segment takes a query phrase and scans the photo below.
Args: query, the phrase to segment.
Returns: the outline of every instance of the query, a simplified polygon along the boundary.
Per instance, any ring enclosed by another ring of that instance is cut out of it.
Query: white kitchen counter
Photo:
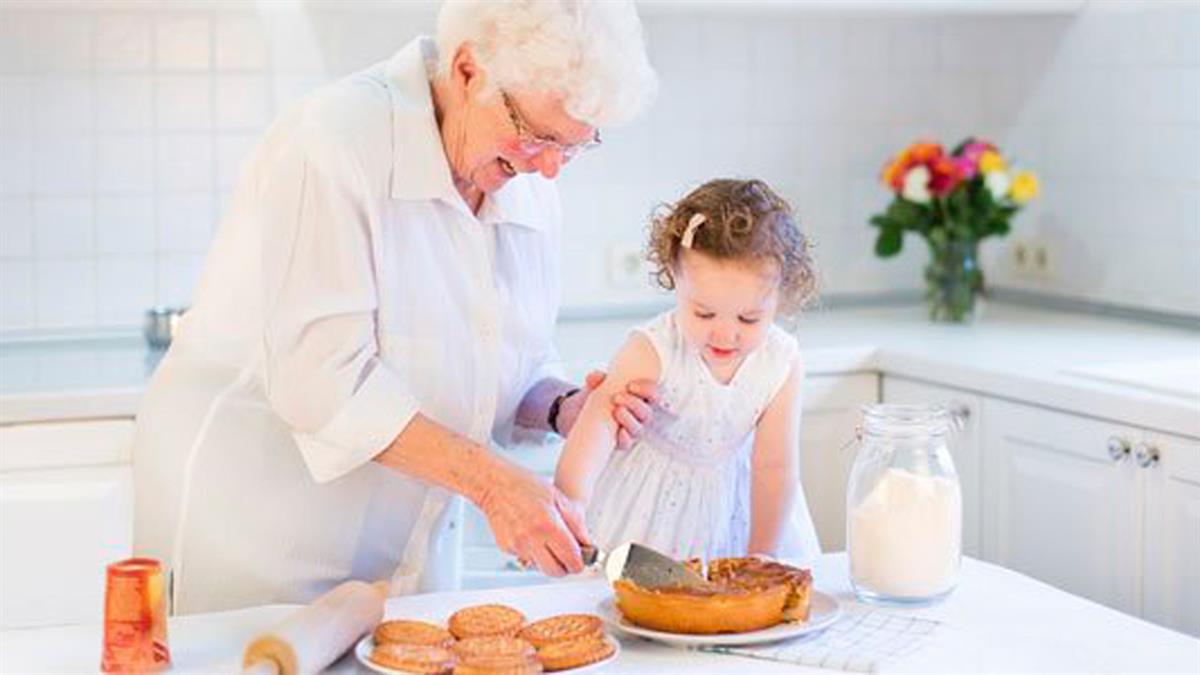
[[[880,673],[1200,673],[1200,641],[1073,596],[1014,572],[966,558],[959,588],[941,605],[917,610],[887,610],[943,622],[928,645],[902,660],[882,663]],[[172,618],[169,625],[169,641],[174,663],[171,673],[237,673],[244,642],[286,615],[292,608],[281,605],[234,611]],[[409,596],[389,600],[386,616],[444,621],[452,611],[476,603],[503,602],[517,607],[534,619],[561,612],[595,612],[598,602],[610,594],[606,582],[595,580],[571,580],[537,586]],[[94,673],[98,668],[101,640],[100,625],[0,631],[0,673]],[[828,671],[736,656],[684,651],[629,637],[621,637],[621,655],[603,671],[610,673],[791,673]],[[853,606],[844,555],[826,555],[814,569],[815,586]],[[341,673],[369,673],[348,654],[331,671]]]
[[[1183,435],[1200,437],[1200,381],[1195,383],[1196,398],[1176,396],[1081,376],[1068,372],[1087,365],[1170,359],[1200,360],[1200,331],[1005,304],[990,304],[979,323],[963,326],[931,324],[922,306],[875,309],[814,310],[807,315],[798,328],[810,375],[877,371]],[[81,417],[127,416],[135,414],[142,389],[157,360],[137,337],[91,341],[55,342],[0,345],[0,423]],[[569,373],[577,378],[590,367],[603,367],[635,319],[562,321],[557,339]]]

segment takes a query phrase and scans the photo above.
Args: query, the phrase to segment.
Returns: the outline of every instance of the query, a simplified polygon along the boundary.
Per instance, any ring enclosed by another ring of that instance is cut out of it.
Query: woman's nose
[[[565,161],[562,152],[555,148],[548,147],[543,149],[536,155],[532,159],[532,163],[543,176],[548,179],[552,179],[556,177]]]

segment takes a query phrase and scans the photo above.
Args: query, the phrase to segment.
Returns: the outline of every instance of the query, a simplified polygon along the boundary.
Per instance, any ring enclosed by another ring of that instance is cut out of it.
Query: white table
[[[972,559],[965,559],[960,586],[942,605],[909,611],[912,615],[939,620],[945,624],[930,644],[906,659],[882,665],[881,672],[911,673],[1034,672],[1077,673],[1200,673],[1200,641],[1076,597],[1014,572]],[[243,642],[293,610],[291,606],[278,605],[173,618],[169,625],[169,639],[174,662],[172,673],[237,673]],[[540,586],[407,596],[388,601],[387,616],[442,620],[461,606],[484,602],[504,602],[522,609],[531,619],[565,611],[592,611],[609,592],[604,581],[574,579]],[[99,667],[101,626],[91,625],[0,632],[0,673],[95,673]],[[605,671],[612,673],[775,673],[826,672],[781,663],[680,650],[622,636],[620,658]],[[815,586],[847,603],[854,603],[849,588],[844,554],[826,555],[814,569]],[[331,671],[341,673],[370,672],[346,656]]]

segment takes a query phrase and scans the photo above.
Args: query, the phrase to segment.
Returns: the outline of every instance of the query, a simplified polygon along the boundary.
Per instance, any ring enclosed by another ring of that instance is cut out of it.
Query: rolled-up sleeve
[[[418,412],[418,402],[395,371],[380,359],[376,328],[378,295],[376,285],[371,204],[363,171],[353,155],[330,144],[300,148],[282,154],[260,187],[264,289],[264,362],[266,396],[271,407],[289,427],[311,475],[318,483],[333,480],[368,462],[389,445]]]

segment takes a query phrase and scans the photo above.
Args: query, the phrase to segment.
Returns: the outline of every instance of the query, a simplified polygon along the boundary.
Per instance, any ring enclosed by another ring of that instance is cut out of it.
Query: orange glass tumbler
[[[104,620],[104,638],[102,650],[101,670],[105,673],[134,673],[162,671],[170,667],[170,656],[167,637],[166,586],[162,566],[159,561],[151,558],[131,558],[107,565]]]

